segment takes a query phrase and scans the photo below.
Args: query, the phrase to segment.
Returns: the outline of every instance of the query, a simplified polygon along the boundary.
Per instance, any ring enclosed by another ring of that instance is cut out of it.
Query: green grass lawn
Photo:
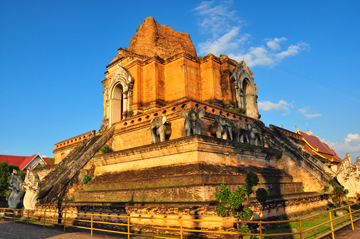
[[[330,216],[328,212],[322,214],[318,216],[317,213],[310,214],[304,217],[298,218],[293,218],[290,220],[301,220],[302,231],[309,229],[330,220]],[[285,223],[269,224],[272,225],[266,228],[268,229],[262,230],[264,234],[289,233],[293,232],[300,232],[299,222],[293,222],[289,223]],[[313,239],[331,230],[330,222],[311,230],[303,234],[303,238],[309,239]],[[350,214],[344,217],[336,216],[335,212],[332,212],[333,225],[334,229],[335,229],[349,222],[350,222]],[[360,212],[356,212],[358,213],[353,214],[353,220],[360,218]],[[360,205],[351,207],[352,211],[358,210],[360,209]],[[317,215],[317,216],[302,220],[301,219],[311,216],[312,215]],[[300,238],[300,235],[293,235],[293,237],[297,239]],[[273,238],[277,238],[275,236],[263,237],[269,239]],[[343,209],[347,215],[348,210]]]

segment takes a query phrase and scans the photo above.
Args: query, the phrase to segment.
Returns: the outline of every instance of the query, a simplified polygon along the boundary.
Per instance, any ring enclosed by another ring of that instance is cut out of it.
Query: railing
[[[64,232],[67,227],[73,227],[90,230],[91,236],[93,235],[93,231],[101,231],[128,235],[128,238],[133,235],[146,237],[159,238],[170,238],[162,235],[151,235],[135,233],[130,228],[135,227],[148,228],[160,230],[174,231],[171,238],[175,236],[182,239],[189,233],[205,234],[254,236],[261,238],[276,236],[292,235],[296,238],[304,239],[305,238],[321,238],[332,233],[332,238],[335,239],[334,232],[346,226],[350,225],[354,231],[354,222],[360,220],[360,202],[352,204],[319,213],[303,218],[294,220],[272,221],[244,221],[222,220],[207,220],[179,218],[165,218],[134,216],[129,215],[125,216],[101,214],[74,213],[65,211],[59,212],[52,210],[25,210],[4,208],[0,208],[0,218],[15,222],[17,221],[40,224],[44,227],[48,224],[55,224],[64,226]],[[243,224],[248,224],[251,228],[251,224],[258,224],[258,233],[240,233],[236,231],[215,230],[207,230],[195,229],[185,223],[186,222],[200,223],[204,222],[219,223],[218,225],[223,225],[223,223],[228,223],[228,225]],[[132,219],[146,220],[177,221],[177,226],[171,227],[167,227],[155,225],[146,225],[131,223]],[[94,224],[105,225],[123,226],[123,231],[114,230],[110,230],[94,227]],[[107,222],[95,220],[94,217],[100,217],[117,218],[118,222]],[[343,210],[347,212],[343,215],[335,216],[335,212]],[[86,223],[89,226],[75,225],[74,222],[81,222]],[[63,223],[54,223],[60,218]],[[278,227],[274,229],[273,224],[278,224]],[[283,228],[279,224],[287,224]],[[54,214],[61,216],[62,217],[54,217]],[[271,229],[264,230],[264,226]],[[279,231],[284,233],[271,233]],[[300,229],[295,231],[294,228]]]

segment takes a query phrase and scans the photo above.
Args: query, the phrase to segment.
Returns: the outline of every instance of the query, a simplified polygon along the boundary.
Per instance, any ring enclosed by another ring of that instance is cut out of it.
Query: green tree
[[[13,171],[14,168],[17,172],[17,173],[22,179],[23,181],[25,178],[26,174],[25,172],[20,170],[19,167],[13,164],[9,164],[9,166],[8,164],[10,175]]]
[[[342,202],[342,198],[347,194],[350,192],[348,190],[343,187],[345,186],[339,186],[334,179],[333,179],[329,181],[329,183],[333,188],[333,194],[336,196],[332,198],[332,201],[339,207],[340,207]]]
[[[6,197],[7,185],[10,179],[10,176],[9,167],[6,161],[2,161],[1,163],[0,161],[0,196],[2,197]]]
[[[257,185],[259,181],[258,177],[255,173],[251,172],[246,175],[245,183],[242,187],[236,188],[234,192],[231,192],[229,188],[225,186],[225,182],[223,181],[220,187],[219,193],[215,193],[216,199],[218,202],[216,209],[217,215],[223,217],[230,216],[234,216],[237,220],[242,221],[247,221],[251,219],[253,212],[250,208],[246,208],[243,203],[246,198],[249,203],[249,196],[254,192],[253,187]],[[237,225],[238,231],[242,233],[246,233],[250,231],[247,225],[243,223]]]

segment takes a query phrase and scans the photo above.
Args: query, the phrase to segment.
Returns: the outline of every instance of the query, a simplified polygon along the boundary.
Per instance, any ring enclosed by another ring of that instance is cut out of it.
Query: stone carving
[[[160,138],[160,142],[164,142],[165,140],[169,140],[170,137],[172,132],[171,128],[171,124],[170,122],[166,122],[166,116],[160,116],[156,117],[150,121],[151,139],[151,143],[157,143],[158,141],[158,135]]]
[[[131,107],[132,103],[132,93],[134,84],[134,80],[132,77],[122,66],[118,65],[112,77],[108,88],[104,91],[105,97],[105,103],[104,105],[107,119],[111,119],[108,125],[108,127],[115,122],[111,122],[112,106],[111,100],[112,102],[114,95],[113,97],[115,87],[120,84],[122,88],[122,96],[123,94],[122,107],[123,115],[125,118],[130,116],[132,113]]]
[[[355,176],[356,182],[360,183],[360,156],[358,156],[356,162],[354,163],[356,178]]]
[[[210,133],[218,138],[222,139],[224,134],[226,135],[227,139],[233,140],[232,130],[232,126],[230,121],[226,116],[222,115],[219,115],[215,116],[215,121],[213,122],[209,125],[209,129]]]
[[[249,123],[247,126],[249,131],[250,131],[249,137],[250,141],[250,144],[253,145],[259,146],[263,146],[263,144],[261,138],[261,133],[260,135],[261,130],[254,124],[250,125]]]
[[[184,118],[185,118],[184,126],[185,130],[185,134],[186,136],[190,136],[192,132],[193,135],[200,135],[201,133],[201,122],[200,118],[204,117],[205,116],[205,112],[201,110],[197,111],[196,109],[192,109],[188,110],[184,110],[180,112],[180,116]]]
[[[345,157],[340,164],[337,171],[337,175],[336,177],[339,183],[347,189],[350,190],[346,197],[356,197],[356,193],[360,193],[360,185],[359,180],[360,176],[359,172],[360,166],[360,157],[357,158],[357,160],[353,167],[352,162],[349,153],[347,153]]]
[[[244,122],[240,120],[234,120],[233,123],[233,137],[234,141],[243,143],[245,142],[244,140],[245,138],[246,142],[249,142],[249,133],[250,133],[247,128],[247,124]]]
[[[38,175],[31,169],[30,168],[27,172],[25,179],[22,185],[25,190],[25,196],[23,202],[24,208],[27,210],[34,210],[38,200],[38,198],[40,191],[40,180]]]
[[[23,191],[22,184],[23,182],[20,176],[18,175],[16,170],[14,169],[13,168],[13,172],[11,175],[10,184],[9,182],[8,189],[12,190],[12,191],[9,197],[8,202],[9,208],[17,208],[18,204],[21,203],[21,200],[24,194],[24,189]]]
[[[252,73],[246,65],[244,61],[241,61],[235,68],[230,78],[234,85],[235,91],[235,97],[237,105],[237,108],[246,108],[246,115],[259,120],[260,116],[258,111],[257,100],[258,97],[257,92],[257,86],[254,82],[254,78],[252,77]]]

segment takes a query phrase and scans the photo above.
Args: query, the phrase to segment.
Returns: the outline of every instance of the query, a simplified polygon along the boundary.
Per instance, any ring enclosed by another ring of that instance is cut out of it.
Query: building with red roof
[[[323,142],[318,138],[320,137],[310,134],[309,130],[307,128],[307,132],[304,132],[296,128],[296,132],[297,134],[302,136],[302,139],[305,143],[304,148],[307,152],[321,160],[321,161],[329,166],[332,170],[336,172],[338,167],[342,160],[337,154],[334,149],[330,147],[327,143],[328,142]]]
[[[327,143],[320,140],[318,136],[311,135],[309,130],[306,132],[301,131],[296,128],[296,133],[283,128],[277,127],[280,130],[286,135],[293,138],[298,145],[299,145],[305,150],[313,156],[320,160],[335,172],[336,172],[339,165],[342,160],[337,154],[334,149],[331,148]]]
[[[49,158],[44,158],[38,153],[29,157],[27,156],[22,156],[4,155],[0,155],[0,162],[5,161],[9,164],[13,164],[20,167],[18,168],[23,171],[24,171],[30,168],[35,169],[33,168],[40,167],[44,167],[52,164]]]

